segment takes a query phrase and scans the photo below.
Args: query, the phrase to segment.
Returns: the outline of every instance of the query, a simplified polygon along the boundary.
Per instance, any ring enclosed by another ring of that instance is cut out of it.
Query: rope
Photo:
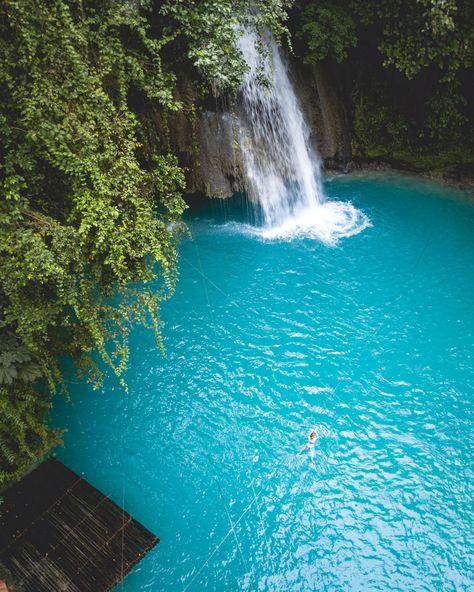
[[[219,490],[219,494],[224,506],[230,526],[230,528],[234,536],[237,547],[243,564],[247,572],[249,572],[248,565],[243,554],[241,546],[238,539],[237,534],[235,530],[235,526],[232,521],[226,500],[225,501],[224,493],[221,486],[220,481],[215,471],[211,469]],[[210,460],[208,456],[208,461],[210,465]]]
[[[104,547],[108,547],[110,543],[117,535],[117,533],[121,531],[123,536],[124,531],[125,527],[129,525],[133,520],[133,519],[130,515],[126,522],[124,521],[121,528],[117,531],[104,542],[99,549],[101,552]],[[89,556],[86,562],[84,562],[82,566],[75,573],[74,577],[77,577],[94,558],[93,556]],[[123,590],[123,569],[122,567],[121,577],[122,585]],[[140,553],[140,558],[142,555]]]
[[[261,521],[262,530],[266,545],[267,549],[268,557],[272,567],[273,572],[276,576],[276,569],[271,552],[271,550],[268,538],[266,534],[265,527],[263,519],[258,501],[257,501],[256,505],[260,521]],[[254,497],[255,497],[255,490],[252,482],[251,486]]]
[[[194,264],[181,254],[181,258],[197,272],[211,285],[227,299],[228,299],[230,303],[237,307],[241,310],[252,320],[254,319],[248,314],[248,310],[249,311],[253,312],[256,316],[260,316],[260,314],[257,310],[250,307],[246,309],[244,308],[237,302],[227,294],[200,269],[194,265]],[[197,249],[197,243],[194,238],[194,242]]]
[[[240,556],[242,562],[246,572],[249,572],[248,565],[243,554],[233,522],[230,513],[228,506],[226,502],[219,478],[213,468],[209,454],[207,454],[209,466],[210,466],[219,490],[219,494],[223,503],[224,507]],[[213,329],[216,336],[217,334],[214,311],[211,305],[205,281],[204,280],[203,285],[206,297],[207,304],[211,317]],[[197,242],[195,239],[194,243],[196,248],[196,252],[200,269],[201,277],[206,278],[202,270],[202,264]]]
[[[258,499],[273,478],[279,468],[284,463],[284,458],[273,471],[264,484],[257,495],[252,484],[253,497],[251,501],[233,524],[226,506],[226,511],[230,525],[230,527],[226,533],[216,546],[210,553],[204,562],[196,572],[184,589],[185,592],[190,588],[196,579],[212,558],[227,540],[231,533],[233,533],[238,547],[241,558],[247,571],[249,571],[238,540],[235,528],[249,511],[255,503],[258,503]],[[248,310],[245,309],[232,299],[216,284],[203,272],[201,260],[199,253],[199,248],[196,240],[194,240],[200,269],[184,257],[183,258],[203,279],[208,282],[219,292],[223,295],[235,306],[241,309],[249,317]],[[205,292],[207,303],[212,319],[212,324],[215,334],[217,335],[214,313],[209,297],[205,281],[203,284]],[[216,479],[220,490],[222,495],[222,489],[218,480]]]
[[[227,532],[215,548],[213,549],[204,562],[184,589],[184,592],[187,591],[201,572],[224,543],[253,505],[258,499],[269,484],[284,461],[281,461],[267,479],[262,487],[236,521]],[[248,311],[250,310],[258,315],[257,311],[251,308],[245,309],[236,302],[209,278],[204,273],[201,269],[198,268],[186,258],[182,256],[183,259],[209,283],[232,303],[240,309],[250,318]],[[428,236],[425,244],[413,267],[413,271],[417,268],[423,256],[434,233],[434,227]],[[331,394],[344,404],[341,398],[335,395],[343,382],[342,378],[333,390],[328,385],[322,384],[331,390]],[[391,301],[386,304],[392,305],[402,297],[402,291]],[[384,325],[382,325],[372,333],[372,338],[376,336]],[[348,416],[354,427],[359,429],[353,418]],[[206,298],[211,309],[206,287]],[[370,346],[367,346],[363,353],[367,352]],[[197,253],[198,251],[198,246],[196,241],[194,241],[196,246]],[[364,430],[366,435],[368,431]]]
[[[225,542],[232,532],[232,528],[230,528],[204,562],[187,585],[185,587],[183,592],[187,592],[197,577]],[[258,493],[254,497],[241,514],[234,524],[233,529],[237,526],[249,511],[255,502],[256,502],[263,492],[268,484],[276,473],[277,469],[282,463],[280,463],[270,476],[266,484],[262,486]]]

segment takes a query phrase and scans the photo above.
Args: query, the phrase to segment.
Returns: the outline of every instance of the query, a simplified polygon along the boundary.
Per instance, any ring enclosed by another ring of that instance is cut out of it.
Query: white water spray
[[[264,55],[258,50],[258,39],[256,34],[245,31],[239,41],[239,47],[248,66],[241,88],[242,102],[237,124],[247,190],[251,200],[259,206],[263,219],[263,227],[258,232],[266,238],[289,238],[299,236],[311,236],[332,245],[340,238],[358,233],[369,224],[369,220],[349,203],[327,201],[323,192],[320,157],[310,144],[309,131],[276,43],[270,36],[268,40],[269,53]]]

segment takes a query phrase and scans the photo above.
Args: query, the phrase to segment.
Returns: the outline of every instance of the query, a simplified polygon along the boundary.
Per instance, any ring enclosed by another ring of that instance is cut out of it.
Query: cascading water
[[[241,87],[241,102],[237,120],[238,137],[241,150],[247,191],[252,202],[256,204],[261,213],[263,226],[259,231],[265,238],[280,238],[300,236],[311,236],[330,244],[342,237],[358,233],[369,224],[369,220],[349,203],[327,201],[323,190],[320,158],[310,144],[309,131],[277,45],[269,35],[268,41],[269,53],[263,53],[258,49],[259,39],[255,33],[244,31],[238,44],[248,68]]]

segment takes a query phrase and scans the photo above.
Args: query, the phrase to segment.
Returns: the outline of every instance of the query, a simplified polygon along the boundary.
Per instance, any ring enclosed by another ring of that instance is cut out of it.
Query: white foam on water
[[[358,234],[371,225],[367,216],[354,207],[350,202],[326,201],[313,207],[296,212],[279,225],[259,229],[259,234],[264,238],[270,240],[274,239],[287,240],[302,238],[309,238],[321,241],[329,246],[335,246],[341,239]]]
[[[237,131],[243,159],[243,164],[247,193],[262,218],[262,227],[253,229],[252,233],[267,240],[289,240],[306,237],[319,240],[328,245],[334,245],[342,238],[359,233],[370,225],[368,218],[350,203],[327,200],[323,188],[320,156],[310,143],[310,133],[277,45],[270,35],[265,41],[269,51],[263,54],[258,49],[260,40],[256,34],[245,30],[238,44],[248,68],[241,87],[241,104],[237,120]],[[269,83],[262,85],[262,78]]]
[[[281,241],[286,242],[301,239],[308,239],[317,240],[328,246],[336,246],[341,239],[356,235],[372,225],[367,216],[357,209],[349,202],[332,201],[328,200],[317,207],[307,211],[301,211],[299,215],[290,216],[280,224],[272,227],[265,226],[259,227],[248,224],[235,222],[229,222],[217,227],[233,233],[243,234],[266,241]]]

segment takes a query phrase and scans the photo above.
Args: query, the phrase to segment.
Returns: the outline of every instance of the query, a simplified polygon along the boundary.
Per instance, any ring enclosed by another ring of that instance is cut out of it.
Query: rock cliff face
[[[335,75],[326,64],[319,64],[312,66],[307,66],[292,62],[290,68],[296,94],[300,101],[306,120],[311,132],[311,138],[321,157],[326,168],[345,170],[352,156],[350,127]]]
[[[203,111],[200,117],[199,134],[199,145],[200,151],[196,171],[196,189],[211,197],[227,197],[244,189],[240,150],[235,135],[233,116],[229,111],[219,112]]]
[[[235,130],[235,113],[221,103],[204,107],[201,112],[194,115],[194,110],[185,107],[196,103],[197,95],[190,81],[181,81],[179,95],[185,106],[183,111],[171,117],[168,124],[170,149],[177,154],[187,176],[187,192],[192,193],[201,193],[211,197],[227,197],[245,188],[242,167],[242,160]],[[334,75],[327,66],[319,65],[310,67],[300,64],[294,60],[290,60],[290,71],[293,84],[311,131],[311,138],[320,154],[326,167],[344,170],[351,159],[351,139],[348,121]]]

